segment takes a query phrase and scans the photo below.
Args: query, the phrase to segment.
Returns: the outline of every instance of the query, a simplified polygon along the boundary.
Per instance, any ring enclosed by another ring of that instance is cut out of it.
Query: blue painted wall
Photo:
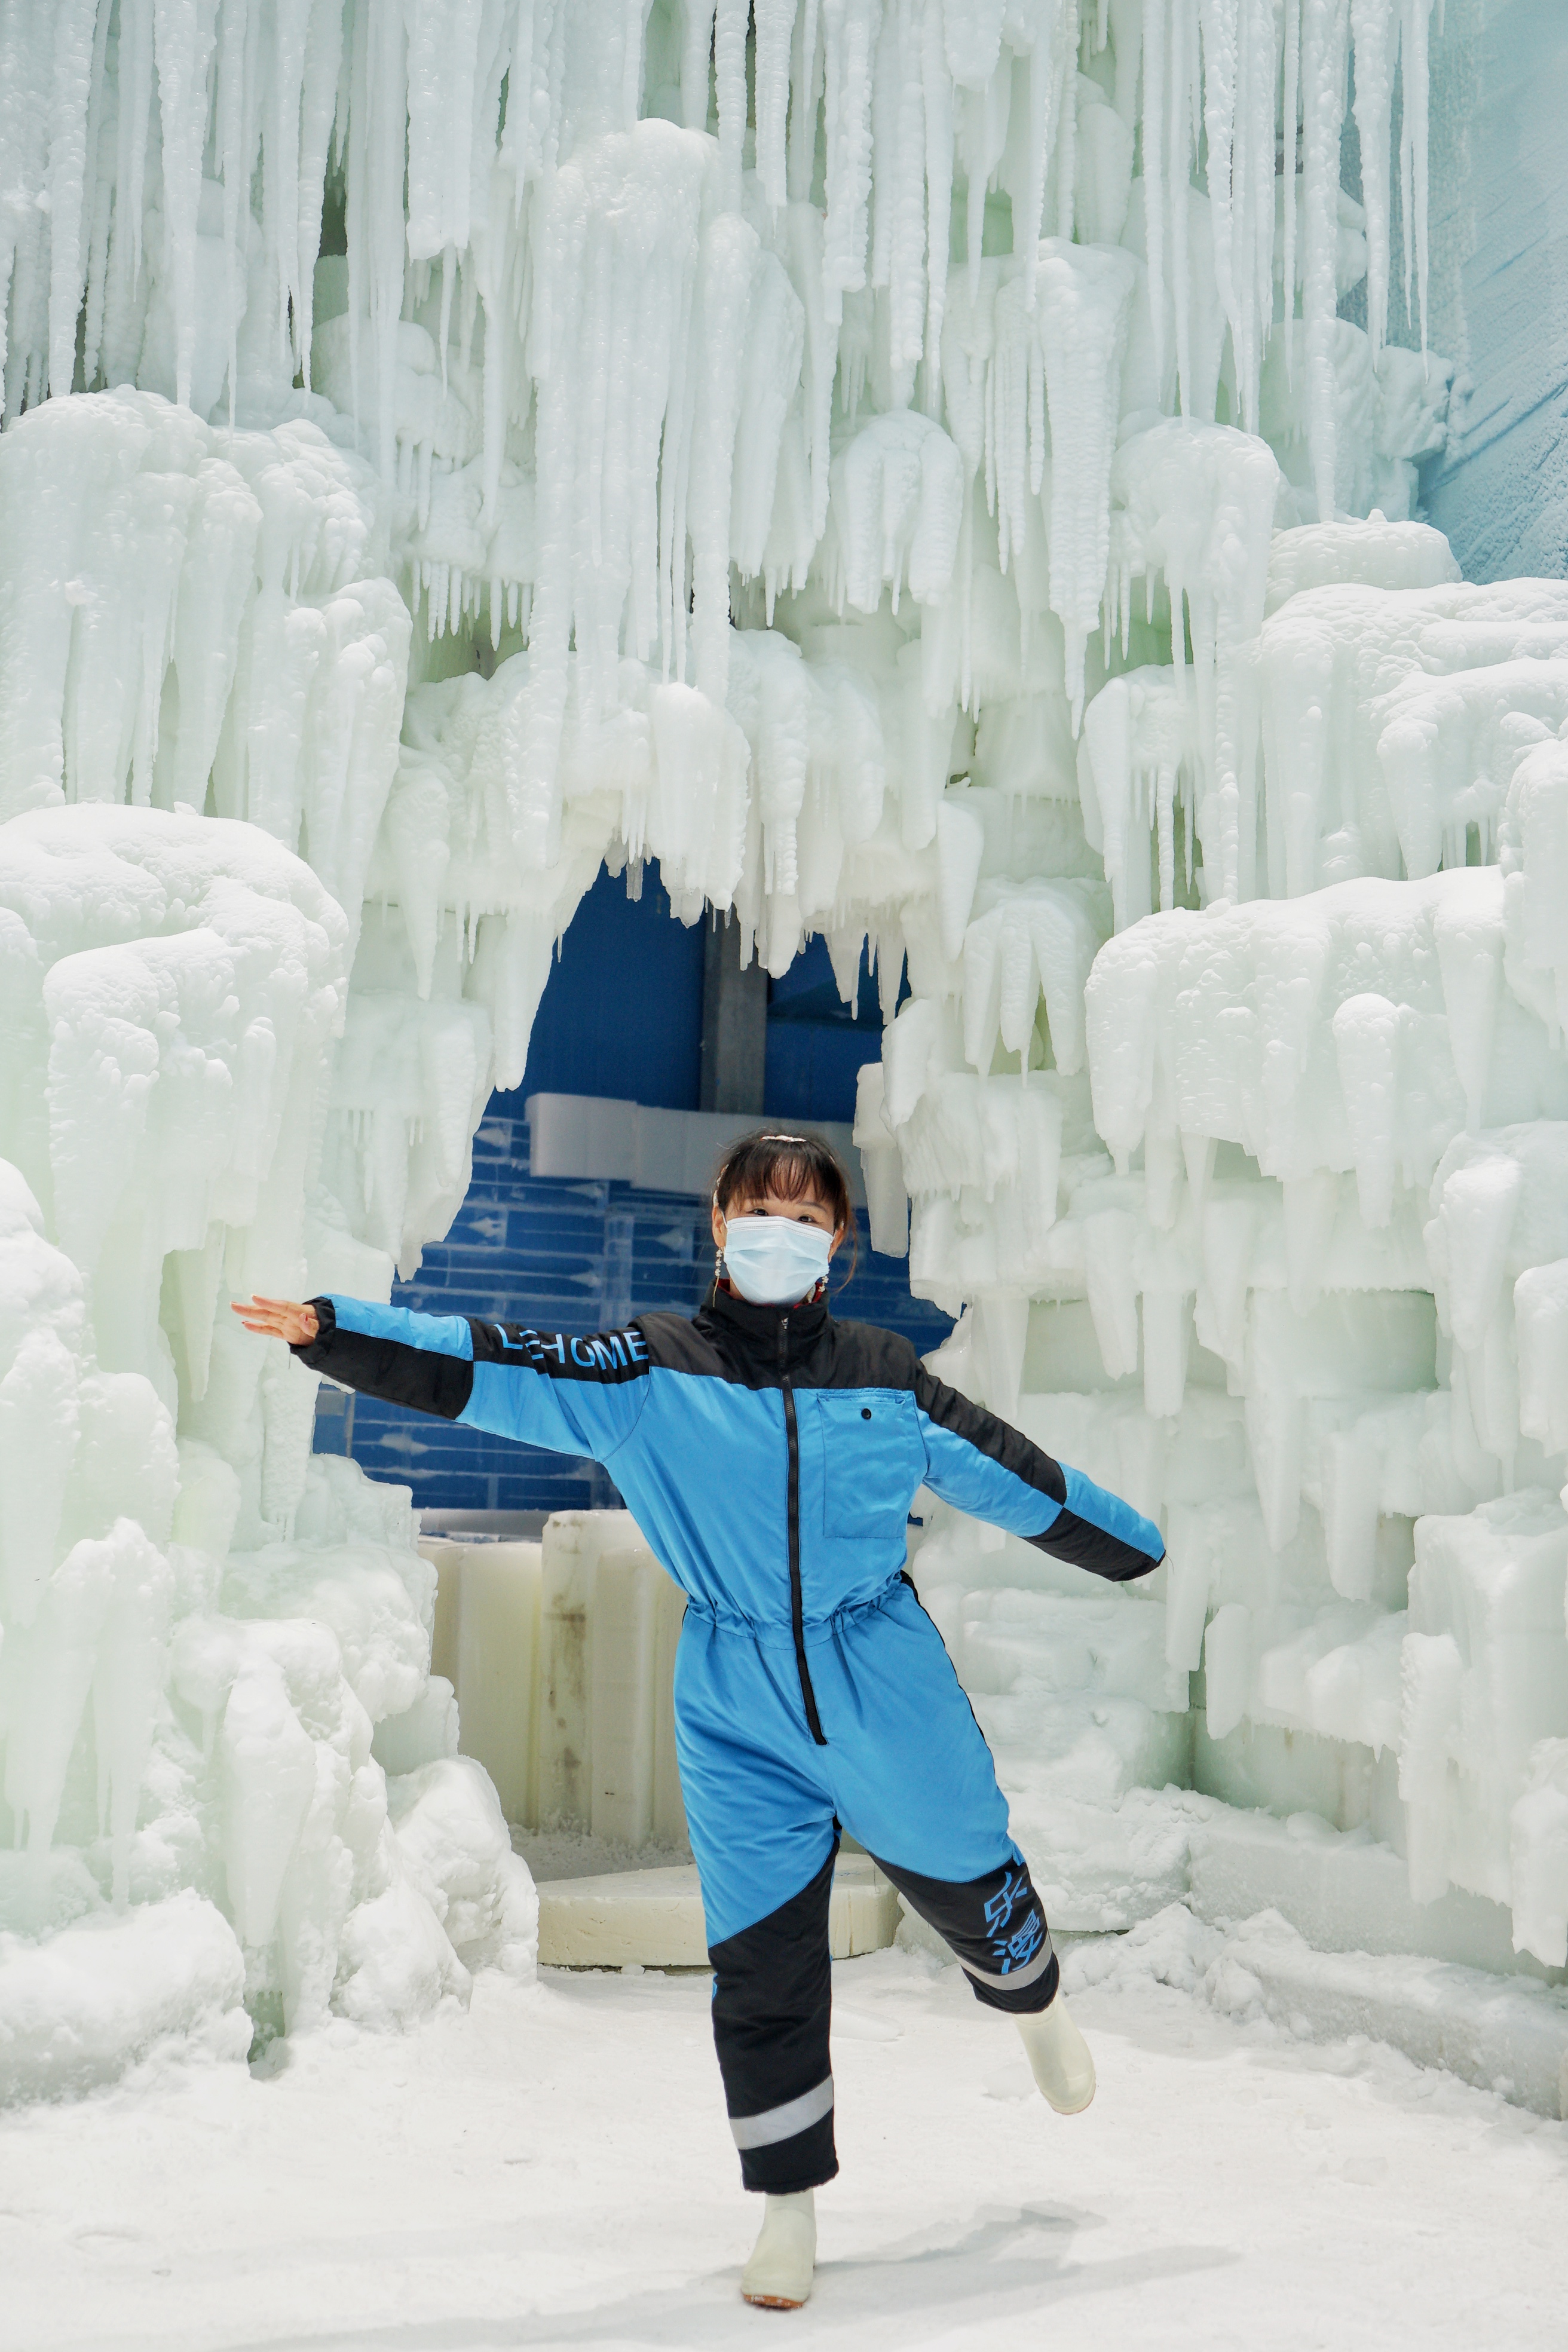
[[[564,936],[537,1015],[522,1087],[492,1098],[492,1114],[520,1118],[531,1093],[557,1092],[629,1099],[658,1108],[696,1109],[700,1103],[704,929],[675,921],[655,863],[645,870],[640,898],[628,898],[626,879],[602,871]],[[876,988],[863,961],[858,1003],[851,1009],[840,1002],[824,940],[816,937],[781,979],[770,982],[763,1116],[788,1119],[853,1120],[858,1068],[880,1055],[881,1024]]]
[[[704,950],[703,927],[685,928],[674,919],[656,864],[645,868],[639,899],[628,898],[626,876],[613,877],[602,869],[563,940],[536,1017],[523,1086],[514,1095],[493,1097],[492,1108],[501,1116],[521,1117],[524,1100],[533,1092],[555,1092],[634,1100],[657,1108],[688,1109],[699,1107]]]
[[[858,1003],[851,1008],[840,1001],[825,940],[816,936],[782,977],[770,982],[764,1087],[765,1116],[791,1120],[853,1120],[858,1070],[864,1063],[880,1058],[882,1024],[875,983],[862,957]]]

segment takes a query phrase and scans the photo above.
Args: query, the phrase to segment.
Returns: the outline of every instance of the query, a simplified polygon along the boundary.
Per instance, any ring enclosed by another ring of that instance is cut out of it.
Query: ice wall
[[[340,2014],[401,2022],[466,1990],[469,1965],[531,1966],[531,1893],[484,1775],[451,1758],[456,1727],[428,1677],[433,1575],[416,1553],[406,1496],[309,1456],[315,1381],[233,1328],[229,1297],[337,1284],[386,1296],[395,1254],[449,1221],[467,1182],[470,1133],[490,1087],[489,1013],[451,988],[427,1001],[360,935],[371,862],[397,765],[411,619],[389,572],[388,499],[371,468],[304,419],[221,432],[154,394],[128,388],[42,404],[0,439],[0,695],[7,710],[0,855],[7,1014],[0,1137],[8,1190],[0,1418],[0,1719],[7,1852],[0,1896],[0,2091],[82,2087],[178,2031],[243,2056],[253,2036]],[[451,1868],[431,1874],[420,1820],[436,1803]],[[398,1769],[390,1790],[372,1741],[385,1722]]]
[[[683,920],[723,909],[773,971],[823,931],[848,990],[868,939],[893,1021],[858,1117],[876,1239],[963,1319],[942,1369],[1163,1518],[1172,1558],[1155,1590],[1110,1595],[933,1509],[920,1567],[1067,1924],[1115,1924],[1185,1883],[1193,1808],[1150,1794],[1172,1781],[1377,1835],[1424,1903],[1449,1884],[1498,1906],[1541,1961],[1565,1958],[1568,1695],[1552,1140],[1567,1116],[1558,955],[1568,603],[1551,581],[1466,587],[1441,537],[1415,519],[1417,462],[1443,444],[1449,366],[1426,350],[1429,0],[784,0],[378,7],[33,0],[0,25],[5,431],[0,438],[0,929],[19,1012],[1,1049],[0,1150],[12,1166],[0,1436],[28,1465],[4,1484],[5,1969],[36,2018],[38,1939],[74,1937],[109,1984],[141,1911],[194,1937],[184,2023],[233,2041],[237,1989],[261,2025],[418,2014],[488,1953],[527,1966],[527,1898],[482,1779],[437,1772],[452,1711],[427,1668],[431,1594],[396,1494],[309,1460],[310,1380],[227,1326],[231,1293],[330,1285],[379,1296],[451,1220],[490,1085],[516,1083],[553,946],[595,875],[656,856]],[[145,2001],[131,2028],[72,2026],[100,2072],[172,2026]],[[1361,200],[1340,186],[1352,47]]]
[[[472,1964],[531,1968],[533,1895],[488,1781],[452,1755],[457,1729],[428,1675],[434,1574],[417,1554],[405,1494],[308,1454],[316,1380],[234,1327],[227,1298],[351,1277],[385,1294],[392,1266],[313,1180],[330,1142],[341,1165],[369,1168],[374,1140],[343,1098],[363,1013],[348,985],[369,843],[395,765],[409,616],[388,579],[361,574],[376,550],[374,486],[307,428],[231,437],[220,460],[206,427],[150,394],[52,404],[0,442],[0,498],[13,538],[5,580],[10,816],[0,829],[0,916],[7,1024],[0,1062],[0,1719],[7,1845],[0,1863],[0,2095],[89,2087],[176,2033],[242,2057],[254,2036],[342,2015],[401,2023],[466,1990]],[[455,1207],[489,1063],[484,1041],[446,1130]],[[431,1866],[419,1809],[437,1802],[446,1864]],[[172,798],[186,759],[211,814]],[[389,1784],[372,1743],[386,1723],[401,1776]],[[450,1076],[426,1050],[437,1109]],[[408,1003],[416,1060],[424,1005]]]

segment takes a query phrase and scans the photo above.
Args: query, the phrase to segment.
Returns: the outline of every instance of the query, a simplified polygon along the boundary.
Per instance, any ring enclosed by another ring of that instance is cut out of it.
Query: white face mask
[[[753,1304],[789,1304],[807,1297],[827,1274],[833,1236],[820,1228],[785,1216],[769,1215],[739,1218],[727,1222],[723,1253],[724,1268],[739,1295]]]

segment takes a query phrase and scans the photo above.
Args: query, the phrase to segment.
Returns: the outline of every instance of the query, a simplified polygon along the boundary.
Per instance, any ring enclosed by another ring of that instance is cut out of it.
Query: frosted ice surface
[[[1468,584],[1415,509],[1418,460],[1442,446],[1451,364],[1426,348],[1427,0],[1061,0],[622,6],[419,0],[404,9],[16,7],[1,28],[0,438],[0,2006],[15,2089],[85,2086],[177,2032],[220,2050],[330,2014],[403,2024],[533,1951],[530,1889],[428,1665],[432,1591],[403,1495],[310,1454],[314,1381],[230,1325],[232,1295],[331,1286],[381,1298],[456,1214],[490,1087],[518,1084],[553,948],[598,872],[658,865],[682,921],[723,909],[773,973],[821,933],[847,997],[868,946],[889,1024],[857,1117],[874,1240],[962,1319],[937,1369],[1162,1520],[1170,1563],[1145,1590],[1115,1594],[931,1505],[918,1573],[982,1713],[1062,1924],[1120,1925],[1182,1892],[1192,1823],[1221,1796],[1363,1832],[1421,1904],[1486,1901],[1536,1959],[1563,1965],[1567,1912],[1568,1234],[1557,1231],[1568,1105],[1568,595],[1556,581]],[[47,2053],[51,1997],[84,2055],[68,2085]],[[1353,85],[1363,194],[1340,186],[1345,93]]]

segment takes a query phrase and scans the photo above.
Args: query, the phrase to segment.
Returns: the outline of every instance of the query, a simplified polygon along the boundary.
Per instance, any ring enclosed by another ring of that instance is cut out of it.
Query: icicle
[[[1190,204],[1192,137],[1191,131],[1192,89],[1196,68],[1197,0],[1173,0],[1170,17],[1170,47],[1165,147],[1166,179],[1165,207],[1169,233],[1178,384],[1183,415],[1194,415],[1191,299]]]
[[[964,91],[958,109],[959,149],[968,174],[966,214],[966,254],[971,300],[977,296],[983,252],[984,206],[988,183],[1002,157],[1006,144],[1011,93],[1011,59],[1002,59],[983,89]]]
[[[639,119],[643,91],[644,64],[643,40],[650,0],[623,0],[621,126],[629,131]],[[742,57],[745,44],[742,33]]]
[[[1398,29],[1391,21],[1389,0],[1351,0],[1351,25],[1354,48],[1354,116],[1360,142],[1363,201],[1365,209],[1368,257],[1367,289],[1367,329],[1374,365],[1386,334],[1389,275],[1389,182],[1394,58],[1391,37]]]
[[[476,189],[488,183],[494,143],[501,77],[510,57],[495,0],[457,0],[447,7],[426,6],[409,11],[407,251],[412,259],[428,259],[449,249],[456,255],[467,249],[483,205],[476,205]],[[525,104],[530,90],[526,79],[517,92],[518,104]]]
[[[952,90],[942,48],[942,12],[935,0],[927,0],[922,21],[921,72],[925,128],[928,272],[924,352],[926,375],[924,404],[928,414],[939,415],[942,398],[942,337],[949,266],[953,151]]]
[[[1106,578],[1110,540],[1110,475],[1120,406],[1121,364],[1137,268],[1131,257],[1116,248],[1072,246],[1054,238],[1041,247],[1043,299],[1037,310],[1050,415],[1052,455],[1049,530],[1051,606],[1062,622],[1066,644],[1066,683],[1076,730],[1083,709],[1085,643],[1098,623]]]
[[[739,212],[741,205],[743,147],[748,109],[746,47],[750,0],[718,0],[714,41],[714,65],[719,120],[721,205],[723,209]]]
[[[1300,91],[1301,0],[1284,0],[1284,26],[1282,123],[1283,248],[1282,268],[1286,369],[1289,381],[1293,368],[1296,298],[1298,133]]]
[[[900,78],[900,20],[906,0],[892,0],[883,13],[873,68],[871,125],[872,143],[870,240],[868,281],[873,291],[884,291],[889,286],[892,230],[899,166],[899,85]]]
[[[48,156],[50,279],[48,311],[48,387],[54,394],[70,392],[77,357],[77,324],[84,278],[82,245],[89,122],[96,66],[100,65],[97,22],[100,0],[58,0],[54,11],[54,54]],[[110,0],[101,0],[105,38]]]
[[[820,0],[800,0],[792,47],[788,166],[788,192],[791,202],[805,202],[810,199],[816,167],[816,122],[822,91],[823,61],[819,34]]]
[[[130,276],[134,278],[141,267],[146,155],[153,78],[153,0],[120,0],[118,69],[120,152],[116,177],[118,209],[123,211],[129,233]]]
[[[787,200],[786,122],[790,84],[790,57],[799,0],[754,0],[755,44],[754,69],[756,166],[765,199],[776,212]]]
[[[1024,251],[1026,307],[1035,307],[1038,251],[1047,182],[1059,140],[1071,140],[1072,91],[1079,29],[1077,0],[1046,0],[1028,63],[1029,114],[1027,194],[1021,219],[1015,218],[1015,247]],[[1070,180],[1071,164],[1058,158],[1058,175]],[[1065,233],[1068,226],[1058,202],[1058,216]]]
[[[689,531],[693,561],[692,643],[696,685],[718,709],[723,707],[727,691],[731,484],[735,438],[740,418],[746,335],[760,252],[756,233],[743,222],[721,217],[704,233],[696,340],[697,377],[690,477]]]
[[[1304,264],[1303,270],[1303,320],[1308,374],[1307,396],[1310,446],[1320,520],[1332,521],[1335,512],[1336,425],[1333,339],[1337,312],[1336,256],[1340,184],[1340,142],[1347,70],[1348,0],[1312,0],[1304,14],[1302,30]]]
[[[83,229],[87,248],[85,256],[85,305],[82,328],[84,386],[90,388],[95,380],[101,344],[106,273],[113,196],[111,178],[103,168],[109,90],[106,63],[111,9],[100,7],[93,68],[93,90],[89,109],[83,200]],[[4,351],[4,329],[0,326],[0,360]]]
[[[1115,57],[1114,106],[1129,131],[1136,130],[1138,96],[1142,67],[1143,0],[1110,0],[1110,31]]]
[[[1242,422],[1249,432],[1258,430],[1262,359],[1273,318],[1276,218],[1276,91],[1279,84],[1281,29],[1281,0],[1243,0],[1241,41],[1239,46],[1237,150],[1239,157],[1236,214],[1237,245],[1243,260],[1239,286],[1244,286],[1242,346],[1236,353]]]
[[[406,66],[403,20],[400,9],[371,7],[354,13],[354,77],[347,177],[351,364],[353,370],[356,412],[362,415],[363,389],[357,357],[358,320],[368,316],[373,340],[376,406],[374,444],[380,471],[390,479],[395,458],[395,396],[398,326],[404,301],[405,240],[402,203],[406,141]]]
[[[166,268],[170,278],[174,327],[176,400],[188,405],[195,331],[195,250],[207,119],[207,74],[216,38],[217,0],[156,0],[155,26],[162,138]]]
[[[1142,53],[1143,75],[1142,161],[1150,310],[1156,382],[1164,383],[1167,357],[1165,341],[1167,209],[1164,160],[1164,126],[1166,112],[1166,26],[1168,0],[1143,0]]]
[[[1271,320],[1274,220],[1274,102],[1279,55],[1279,0],[1200,0],[1206,174],[1215,286],[1230,330],[1242,410],[1251,430],[1257,428],[1262,347]],[[1212,416],[1205,385],[1183,371],[1183,398],[1185,413]],[[1177,206],[1173,179],[1173,228]]]
[[[1233,331],[1239,341],[1242,327],[1233,273],[1233,208],[1238,29],[1237,0],[1200,0],[1205,128],[1207,148],[1206,183],[1211,205],[1215,277],[1219,294]]]
[[[922,68],[922,10],[919,0],[893,0],[885,22],[879,61],[879,97],[875,194],[875,238],[872,283],[888,289],[889,357],[895,404],[905,405],[913,394],[915,373],[923,354],[927,309],[926,132]]]
[[[233,427],[237,398],[237,334],[240,312],[239,290],[242,280],[239,226],[242,216],[248,220],[249,159],[246,141],[246,71],[247,0],[223,0],[217,48],[215,139],[217,166],[223,184],[223,234],[225,262],[225,289],[228,320],[228,417]]]
[[[559,36],[566,11],[559,0],[518,0],[508,59],[507,110],[499,147],[499,161],[511,178],[514,217],[521,214],[527,185],[552,168],[559,127],[561,81]]]
[[[458,266],[456,247],[448,244],[443,250],[437,350],[443,393],[448,389],[449,344],[452,297]]]
[[[314,268],[320,247],[324,185],[342,60],[342,0],[313,0],[301,92],[299,157],[298,249],[293,267],[295,355],[304,384],[310,386]]]
[[[874,54],[883,0],[824,0],[826,215],[825,226],[823,280],[827,320],[835,325],[842,319],[842,295],[865,286],[868,205],[871,183],[871,110]]]
[[[714,0],[685,0],[685,25],[680,63],[680,84],[683,121],[688,129],[707,131],[715,15]]]
[[[1432,0],[1403,0],[1401,58],[1403,86],[1401,154],[1406,307],[1410,308],[1413,243],[1420,313],[1423,356],[1427,349],[1428,219],[1428,142],[1429,32]]]

